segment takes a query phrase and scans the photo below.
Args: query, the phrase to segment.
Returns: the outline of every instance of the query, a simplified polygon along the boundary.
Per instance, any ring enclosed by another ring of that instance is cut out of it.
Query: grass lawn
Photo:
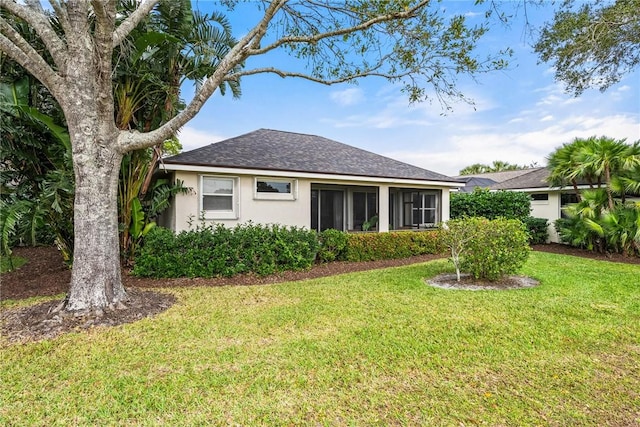
[[[0,424],[5,425],[331,425],[546,425],[569,426],[640,425],[640,267],[534,252],[523,272],[540,280],[540,287],[507,291],[451,291],[426,286],[423,279],[452,269],[446,261],[275,285],[240,287],[173,289],[180,302],[160,316],[113,328],[98,328],[48,341],[0,347]]]

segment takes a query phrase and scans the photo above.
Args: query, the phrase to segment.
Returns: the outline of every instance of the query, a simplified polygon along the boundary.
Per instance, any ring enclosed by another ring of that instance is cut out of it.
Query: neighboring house
[[[449,220],[449,192],[463,184],[450,177],[404,163],[318,136],[263,129],[163,159],[164,170],[194,190],[188,194],[178,194],[161,220],[161,224],[177,231],[188,229],[190,224],[197,225],[202,218],[208,223],[220,223],[230,226],[248,222],[306,227],[321,231],[329,228],[358,231],[371,225],[371,230],[386,231],[393,229],[421,229],[435,227],[438,222]]]
[[[521,169],[516,170],[475,174],[454,176],[454,179],[465,182],[465,186],[460,189],[460,192],[473,192],[475,188],[488,188],[495,184],[503,182],[510,179],[518,177],[531,171],[533,169]]]
[[[489,189],[494,190],[521,191],[531,194],[531,216],[541,218],[546,218],[549,222],[548,228],[550,241],[555,242],[559,242],[559,237],[554,226],[554,222],[563,216],[563,210],[568,204],[577,203],[577,198],[573,186],[563,187],[550,187],[547,181],[550,171],[546,168],[540,167],[538,168],[528,169],[526,173],[511,179],[492,185]],[[580,185],[579,189],[588,188],[588,185]]]

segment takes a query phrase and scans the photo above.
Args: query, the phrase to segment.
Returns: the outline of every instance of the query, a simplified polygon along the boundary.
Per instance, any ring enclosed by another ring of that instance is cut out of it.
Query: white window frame
[[[547,192],[536,192],[536,193],[532,193],[530,194],[531,202],[532,205],[547,205],[549,204],[550,194]],[[548,197],[545,199],[537,200],[533,199],[534,195],[545,195]]]
[[[279,200],[292,201],[297,200],[298,194],[298,180],[291,178],[262,177],[255,177],[253,187],[254,195],[254,199],[259,200]],[[258,192],[258,181],[267,181],[281,183],[286,183],[290,184],[291,193],[280,193]]]
[[[238,211],[239,212],[238,204],[239,198],[239,178],[232,176],[210,175],[200,175],[199,184],[200,189],[199,204],[199,214],[203,215],[204,219],[239,219]],[[204,196],[209,195],[204,193],[204,179],[212,179],[227,180],[232,182],[232,192],[231,196],[232,202],[232,210],[204,210]]]

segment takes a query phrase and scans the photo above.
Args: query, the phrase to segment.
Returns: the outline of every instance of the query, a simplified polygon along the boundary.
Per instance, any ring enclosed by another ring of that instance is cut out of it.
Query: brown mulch
[[[154,315],[169,308],[175,301],[174,297],[165,293],[142,289],[201,286],[240,286],[275,283],[316,278],[351,272],[398,266],[424,262],[443,257],[435,255],[425,255],[406,259],[363,262],[337,262],[316,265],[307,271],[289,272],[263,277],[249,274],[236,276],[232,278],[201,278],[155,279],[132,277],[127,270],[123,269],[123,282],[129,297],[121,306],[90,313],[69,313],[54,310],[61,300],[46,302],[19,309],[3,309],[0,315],[2,322],[2,336],[8,343],[30,341],[51,338],[68,331],[99,326],[112,326],[132,322],[145,317]],[[70,279],[70,273],[57,250],[51,247],[26,247],[14,249],[14,254],[29,259],[28,263],[15,271],[0,275],[0,299],[22,299],[39,296],[54,296],[67,292]],[[534,250],[640,265],[640,258],[630,258],[615,254],[598,254],[558,244],[534,245]],[[510,285],[506,282],[504,288]]]

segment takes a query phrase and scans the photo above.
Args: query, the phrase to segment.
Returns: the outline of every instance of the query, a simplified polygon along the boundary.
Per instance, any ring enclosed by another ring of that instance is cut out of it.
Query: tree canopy
[[[603,91],[619,81],[627,74],[635,70],[640,62],[640,0],[619,0],[611,1],[599,0],[588,2],[565,0],[561,7],[556,13],[552,22],[545,25],[535,46],[535,50],[543,62],[551,62],[555,69],[555,78],[565,84],[567,90],[578,96],[586,89],[596,87]]]
[[[467,166],[459,171],[459,175],[471,175],[506,171],[519,170],[526,169],[532,166],[513,164],[503,161],[497,160],[493,161],[491,165],[478,163],[471,165]]]

